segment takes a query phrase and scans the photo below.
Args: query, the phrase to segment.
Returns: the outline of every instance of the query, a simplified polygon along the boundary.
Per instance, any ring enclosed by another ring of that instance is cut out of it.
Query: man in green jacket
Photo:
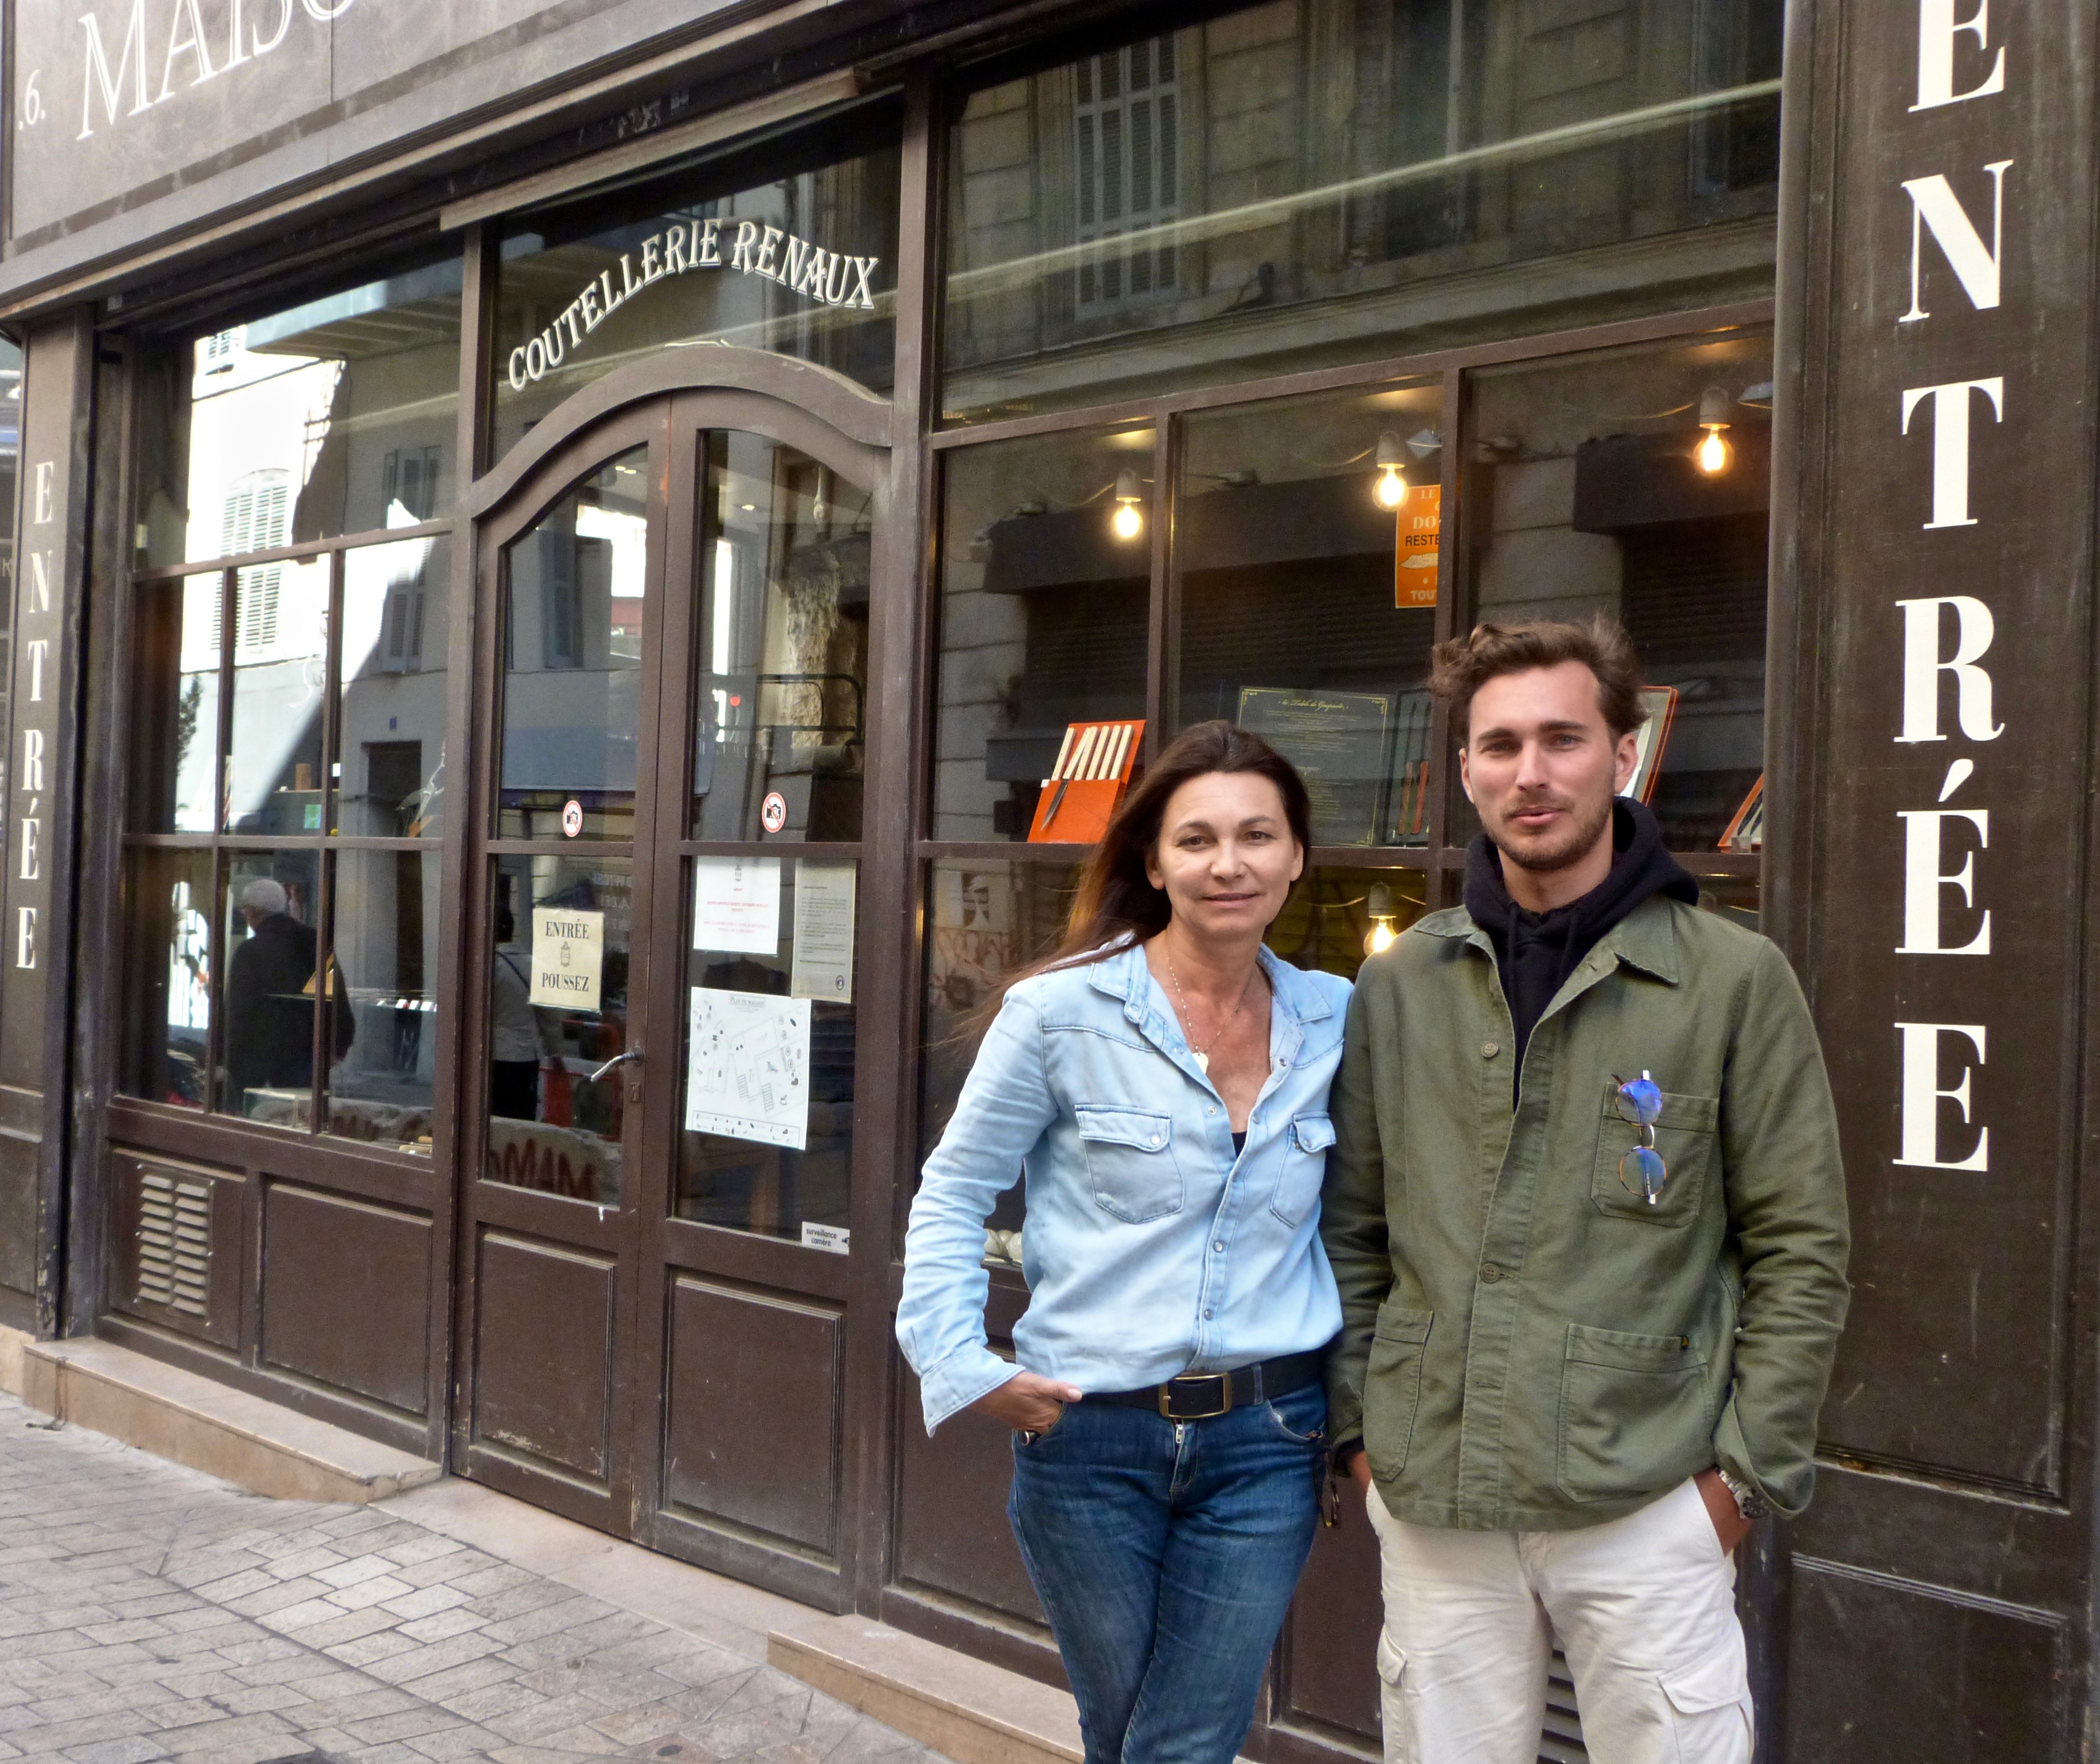
[[[1323,1236],[1343,1298],[1345,1325],[1329,1369],[1331,1438],[1361,1487],[1380,1542],[1386,1621],[1378,1645],[1387,1759],[1412,1764],[1528,1764],[1537,1757],[1552,1639],[1567,1651],[1590,1756],[1599,1764],[1748,1764],[1754,1731],[1742,1634],[1732,1606],[1732,1550],[1762,1513],[1798,1514],[1811,1496],[1816,1419],[1846,1303],[1847,1223],[1833,1106],[1811,1017],[1788,964],[1769,941],[1699,909],[1694,881],[1663,849],[1653,815],[1627,798],[1642,720],[1638,668],[1622,632],[1605,623],[1480,627],[1438,649],[1432,686],[1461,739],[1461,778],[1485,830],[1470,851],[1463,907],[1430,915],[1364,967],[1352,1001],[1323,1203]]]

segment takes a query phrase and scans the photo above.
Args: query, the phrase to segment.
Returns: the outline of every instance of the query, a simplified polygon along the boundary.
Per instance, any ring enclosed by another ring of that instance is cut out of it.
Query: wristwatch
[[[1735,1500],[1741,1517],[1746,1521],[1754,1522],[1769,1516],[1772,1510],[1771,1503],[1756,1489],[1724,1468],[1718,1469],[1719,1479]]]

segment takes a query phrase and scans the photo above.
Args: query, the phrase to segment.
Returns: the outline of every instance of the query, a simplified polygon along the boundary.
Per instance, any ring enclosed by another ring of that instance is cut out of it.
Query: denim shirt
[[[981,1048],[942,1140],[928,1161],[911,1215],[897,1337],[919,1377],[928,1431],[1013,1376],[1014,1367],[987,1347],[983,1319],[990,1281],[982,1261],[986,1218],[1026,1167],[1027,1206],[1022,1260],[1031,1299],[1013,1338],[1021,1367],[1092,1392],[1137,1389],[1189,1370],[1221,1370],[1327,1344],[1341,1325],[1338,1292],[1318,1236],[1319,1199],[1332,1131],[1327,1094],[1340,1058],[1348,981],[1323,972],[1305,972],[1260,952],[1273,991],[1270,1073],[1251,1113],[1244,1150],[1235,1157],[1226,1105],[1191,1052],[1175,1012],[1135,945],[1095,964],[1035,976],[1010,990]]]

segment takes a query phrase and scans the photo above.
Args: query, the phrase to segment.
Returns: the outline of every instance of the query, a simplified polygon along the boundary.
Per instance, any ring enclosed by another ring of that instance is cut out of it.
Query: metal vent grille
[[[149,1171],[142,1174],[137,1237],[137,1286],[139,1299],[200,1317],[207,1316],[210,1288],[211,1189],[209,1184]]]
[[[1540,1764],[1583,1764],[1590,1757],[1583,1744],[1572,1676],[1562,1650],[1554,1649],[1550,1665],[1546,1711],[1539,1754]]]

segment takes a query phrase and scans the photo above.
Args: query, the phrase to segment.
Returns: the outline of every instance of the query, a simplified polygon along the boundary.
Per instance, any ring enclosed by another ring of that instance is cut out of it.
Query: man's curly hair
[[[1449,709],[1454,734],[1462,746],[1470,739],[1469,712],[1474,696],[1489,681],[1508,674],[1575,661],[1588,668],[1598,681],[1599,708],[1615,740],[1638,729],[1647,719],[1639,697],[1643,684],[1639,662],[1626,633],[1616,621],[1599,615],[1585,623],[1542,621],[1507,625],[1483,621],[1466,635],[1436,645],[1429,686],[1434,697]]]

